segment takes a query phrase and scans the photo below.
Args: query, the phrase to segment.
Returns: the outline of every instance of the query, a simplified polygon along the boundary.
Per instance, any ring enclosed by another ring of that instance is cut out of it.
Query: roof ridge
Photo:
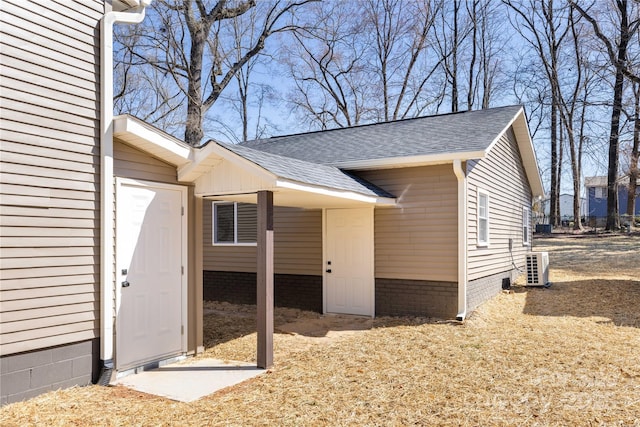
[[[477,113],[515,107],[522,108],[522,105],[518,104],[511,104],[513,105],[508,105],[477,110],[468,110],[421,116],[404,118],[400,119],[354,125],[350,126],[311,131],[281,135],[240,142],[236,145],[244,146],[248,146],[252,144],[262,144],[292,137],[296,137],[324,133],[344,131],[350,129],[358,129],[382,125],[414,121],[424,119],[457,115],[461,115],[467,113]]]

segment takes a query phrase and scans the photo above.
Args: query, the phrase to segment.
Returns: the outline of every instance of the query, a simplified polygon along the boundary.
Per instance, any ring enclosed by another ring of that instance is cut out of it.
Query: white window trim
[[[212,246],[242,246],[253,247],[257,246],[257,242],[249,243],[240,243],[236,240],[238,240],[237,211],[238,202],[220,201],[213,201],[212,204],[211,219],[212,217],[212,231],[211,238]],[[229,205],[233,203],[234,209],[234,242],[216,242],[216,205]]]
[[[488,192],[479,188],[477,191],[477,247],[488,247],[490,244],[490,196]],[[481,218],[480,213],[480,201],[481,195],[486,197],[486,228],[487,232],[486,241],[482,241],[480,237],[480,222]]]
[[[531,240],[531,210],[528,206],[523,206],[523,216],[522,220],[523,222],[522,226],[523,230],[523,246],[531,246],[530,238]],[[526,226],[526,232],[524,231]]]

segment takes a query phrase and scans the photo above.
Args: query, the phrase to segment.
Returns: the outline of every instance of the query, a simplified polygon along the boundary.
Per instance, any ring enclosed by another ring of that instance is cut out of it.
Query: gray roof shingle
[[[277,155],[319,164],[336,165],[346,162],[402,157],[433,155],[451,153],[477,152],[485,150],[513,119],[522,106],[507,106],[481,110],[431,116],[360,126],[270,138],[242,143],[241,146]]]
[[[332,166],[311,163],[260,151],[236,144],[217,143],[219,145],[270,172],[279,177],[299,182],[340,190],[353,192],[369,196],[391,198],[395,196],[367,181]]]

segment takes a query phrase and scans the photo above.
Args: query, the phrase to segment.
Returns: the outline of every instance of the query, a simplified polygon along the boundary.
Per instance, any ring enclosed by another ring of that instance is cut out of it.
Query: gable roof
[[[287,179],[292,181],[352,192],[368,196],[387,198],[395,198],[391,194],[369,182],[333,166],[317,164],[260,151],[236,144],[216,143],[220,146],[250,161],[275,175],[279,178]]]
[[[335,166],[343,170],[359,170],[416,166],[449,163],[455,160],[481,159],[485,157],[504,133],[513,128],[525,171],[534,197],[544,196],[544,191],[523,107],[517,105],[423,117],[389,122],[299,134],[245,142],[241,146],[267,153],[300,160],[315,164]]]
[[[390,163],[397,159],[421,158],[426,161],[430,156],[435,162],[440,159],[450,161],[457,158],[464,159],[481,157],[495,140],[496,136],[502,134],[522,108],[521,106],[508,106],[483,110],[462,112],[400,120],[396,121],[285,136],[246,142],[242,146],[270,153],[315,163],[332,165],[347,169],[365,167],[369,163],[379,163],[384,160]]]

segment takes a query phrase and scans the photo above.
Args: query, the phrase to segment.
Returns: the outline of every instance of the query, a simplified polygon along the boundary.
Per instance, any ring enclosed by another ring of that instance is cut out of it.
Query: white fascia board
[[[512,125],[518,146],[527,178],[531,187],[533,199],[544,196],[544,190],[541,177],[539,172],[536,155],[523,108],[520,109],[486,149],[485,155],[489,153],[501,138],[508,130]]]
[[[182,166],[190,162],[192,147],[171,138],[166,135],[162,132],[151,127],[128,115],[122,115],[114,117],[114,135],[129,134],[142,139],[149,144],[141,147],[137,147],[176,166]]]
[[[396,157],[376,159],[352,161],[336,163],[331,165],[341,169],[348,170],[368,170],[373,169],[396,168],[422,166],[445,164],[451,163],[455,160],[465,161],[471,159],[478,159],[486,156],[485,151],[473,151],[469,152],[446,153],[431,155]]]
[[[523,108],[521,109],[516,118],[513,124],[515,134],[525,170],[533,195],[533,199],[544,196],[544,188],[538,166],[537,158],[526,119]]]
[[[278,179],[276,182],[276,186],[282,188],[290,189],[298,191],[319,194],[332,197],[356,201],[357,202],[380,205],[395,205],[397,201],[393,198],[370,196],[349,191],[344,191],[305,184],[284,179]]]
[[[196,149],[192,163],[178,170],[178,177],[179,181],[191,182],[209,171],[211,167],[201,167],[205,164],[221,161],[228,161],[249,173],[259,178],[269,182],[275,182],[277,176],[262,167],[219,145],[214,141],[212,141],[201,149]]]
[[[178,180],[184,182],[192,182],[200,176],[207,172],[208,170],[207,164],[222,160],[221,156],[214,152],[216,145],[215,141],[211,141],[206,145],[201,147],[193,148],[190,157],[190,162],[178,168]]]
[[[499,132],[489,146],[484,150],[485,154],[485,155],[489,153],[498,142],[500,139],[508,130],[514,123],[518,117],[523,116],[524,116],[524,111],[522,107],[521,107],[519,111],[512,118],[502,130],[503,131]]]

